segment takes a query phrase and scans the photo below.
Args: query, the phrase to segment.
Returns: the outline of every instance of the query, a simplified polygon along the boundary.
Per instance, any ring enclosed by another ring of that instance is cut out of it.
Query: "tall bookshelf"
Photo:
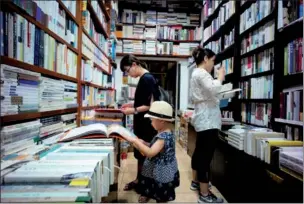
[[[1,1],[1,28],[3,32],[1,36],[2,50],[8,49],[4,47],[10,46],[16,49],[20,48],[12,46],[9,41],[5,41],[8,35],[14,35],[3,26],[9,24],[4,22],[5,18],[4,13],[12,13],[25,19],[24,23],[29,22],[42,32],[46,34],[56,42],[55,45],[59,44],[66,46],[67,50],[75,55],[74,62],[75,66],[73,72],[74,76],[69,75],[69,73],[61,73],[56,69],[51,69],[47,64],[40,66],[35,63],[28,63],[26,59],[20,60],[1,51],[1,64],[7,65],[41,74],[41,76],[53,79],[73,82],[77,84],[77,107],[47,111],[40,111],[1,116],[1,125],[3,126],[41,118],[59,115],[69,113],[77,113],[77,126],[81,125],[82,110],[88,110],[100,107],[99,105],[89,106],[83,106],[83,85],[101,90],[112,92],[116,90],[113,84],[107,83],[112,76],[112,68],[114,61],[109,54],[108,40],[111,35],[111,17],[110,13],[112,10],[110,1],[98,0],[76,1],[74,2],[58,0],[51,3],[33,1],[29,0],[17,1],[12,1]],[[95,83],[89,80],[84,80],[83,77],[84,72],[82,62],[84,60],[91,60],[91,68],[97,70],[100,76],[104,76],[105,83]],[[90,42],[95,48],[89,56],[83,48]],[[53,5],[59,13],[49,11],[46,8]],[[96,59],[94,52],[101,55],[102,59]],[[90,23],[89,29],[86,29],[86,23]],[[53,59],[60,60],[57,54]],[[21,32],[25,31],[25,27],[21,27]],[[84,36],[89,41],[83,42]],[[45,49],[40,56],[45,56]],[[67,27],[56,28],[64,25]],[[59,24],[50,25],[54,22]],[[43,46],[47,44],[41,44],[38,46]],[[67,36],[62,36],[62,32]],[[37,39],[33,39],[37,44]],[[66,34],[68,29],[71,30]]]
[[[281,7],[280,1],[235,1],[234,7],[226,5],[232,3],[232,1],[219,1],[215,7],[213,1],[207,1],[208,5],[204,4],[205,10],[209,6],[213,12],[209,16],[205,17],[204,24],[204,33],[203,46],[214,50],[217,54],[215,66],[219,66],[219,63],[233,57],[233,67],[232,72],[226,74],[224,83],[233,83],[233,86],[242,88],[241,93],[230,102],[228,106],[221,110],[233,112],[233,117],[236,121],[240,121],[244,124],[271,128],[277,131],[283,131],[283,126],[287,124],[299,127],[299,135],[303,134],[303,120],[292,121],[280,118],[280,94],[284,89],[296,86],[303,86],[303,66],[292,73],[288,73],[284,75],[284,49],[291,41],[303,37],[303,14],[299,14],[280,28],[278,27]],[[234,28],[232,43],[226,47],[225,45],[231,38],[226,36],[231,34]],[[257,36],[260,32],[264,32],[263,41],[261,36],[254,41],[254,35]],[[300,12],[300,4],[294,8],[288,9],[296,9],[296,13]],[[251,18],[249,18],[248,9],[252,9]],[[259,10],[259,18],[253,12]],[[235,12],[226,11],[232,8]],[[257,114],[254,118],[251,112]],[[261,92],[256,90],[263,90],[267,92]],[[293,3],[301,3],[299,0]],[[243,107],[247,108],[246,112]],[[269,89],[265,89],[266,85]],[[258,85],[264,83],[263,85]]]

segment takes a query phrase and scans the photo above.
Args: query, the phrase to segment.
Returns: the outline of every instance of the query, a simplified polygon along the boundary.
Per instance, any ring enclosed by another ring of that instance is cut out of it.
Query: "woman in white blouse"
[[[198,47],[193,51],[192,55],[197,66],[192,74],[190,86],[191,95],[191,99],[195,107],[194,113],[191,122],[197,133],[196,147],[192,157],[191,165],[193,172],[193,180],[191,184],[191,190],[199,190],[199,198],[198,202],[218,203],[224,200],[216,197],[209,189],[209,183],[210,165],[215,149],[218,136],[218,131],[221,127],[221,114],[219,104],[218,94],[221,88],[225,73],[224,67],[218,70],[218,78],[214,80],[210,73],[214,68],[215,53],[209,49],[205,49]]]

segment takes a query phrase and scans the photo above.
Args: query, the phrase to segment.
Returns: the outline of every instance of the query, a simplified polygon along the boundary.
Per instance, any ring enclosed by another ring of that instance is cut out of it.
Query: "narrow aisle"
[[[176,145],[176,157],[177,157],[180,174],[180,186],[176,190],[176,198],[174,202],[183,203],[187,203],[192,202],[197,203],[198,195],[197,197],[197,192],[190,190],[190,186],[192,178],[191,165],[191,159],[178,143]],[[137,161],[134,157],[132,152],[128,154],[128,159],[122,160],[121,165],[121,171],[119,175],[118,186],[118,198],[120,203],[137,203],[139,195],[132,191],[123,191],[124,186],[135,178],[137,172],[136,165]],[[212,191],[216,196],[221,196],[218,190],[212,185]],[[150,202],[155,202],[155,200],[150,200]]]

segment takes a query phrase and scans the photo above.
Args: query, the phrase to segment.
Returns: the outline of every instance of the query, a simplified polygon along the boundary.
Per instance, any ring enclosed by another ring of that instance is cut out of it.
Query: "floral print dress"
[[[164,202],[171,201],[175,200],[175,188],[179,186],[180,182],[177,162],[175,154],[175,135],[170,132],[163,132],[155,136],[151,142],[150,147],[159,139],[163,139],[165,141],[163,150],[158,154],[152,158],[146,158],[145,162],[144,162],[141,174],[139,178],[139,183],[138,190],[141,195],[150,198],[154,199],[159,202]]]

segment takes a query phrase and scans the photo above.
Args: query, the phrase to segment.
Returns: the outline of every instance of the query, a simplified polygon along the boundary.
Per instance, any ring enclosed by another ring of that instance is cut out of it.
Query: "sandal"
[[[124,191],[129,191],[135,189],[138,183],[137,183],[134,181],[131,182],[126,184],[124,188]]]
[[[139,203],[146,203],[151,199],[145,196],[140,196],[138,200]]]

